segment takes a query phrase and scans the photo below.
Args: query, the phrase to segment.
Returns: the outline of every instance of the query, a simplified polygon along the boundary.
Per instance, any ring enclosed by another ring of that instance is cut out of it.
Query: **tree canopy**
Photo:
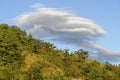
[[[28,34],[23,30],[22,30],[16,26],[10,26],[6,24],[0,24],[0,80],[120,80],[120,66],[113,65],[108,62],[104,63],[105,64],[98,62],[99,61],[89,59],[88,54],[89,56],[89,52],[85,50],[81,49],[78,50],[73,52],[74,53],[70,53],[68,49],[64,49],[64,50],[59,49],[55,46],[49,42],[46,42],[42,40],[34,38],[32,35],[33,34]]]

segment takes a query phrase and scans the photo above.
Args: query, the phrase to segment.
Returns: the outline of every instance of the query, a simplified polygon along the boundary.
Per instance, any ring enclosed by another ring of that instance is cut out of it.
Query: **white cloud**
[[[100,26],[96,24],[92,21],[88,19],[76,16],[76,15],[70,12],[61,10],[54,8],[47,8],[38,4],[34,4],[36,5],[31,6],[35,8],[35,10],[31,12],[25,13],[20,15],[15,18],[16,24],[17,25],[23,27],[29,32],[33,33],[33,35],[34,35],[41,38],[50,38],[50,40],[55,41],[59,41],[66,44],[77,45],[77,46],[87,48],[95,51],[97,53],[94,55],[91,55],[91,56],[101,61],[113,61],[120,60],[120,52],[113,52],[104,48],[99,46],[96,42],[99,38],[105,35],[106,33]]]

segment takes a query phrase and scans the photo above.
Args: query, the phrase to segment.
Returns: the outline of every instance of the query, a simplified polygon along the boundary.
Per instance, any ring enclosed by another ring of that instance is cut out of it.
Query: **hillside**
[[[117,66],[113,65],[108,62],[107,62],[104,64],[101,63],[95,60],[91,60],[88,58],[89,52],[85,50],[81,49],[78,50],[71,53],[67,50],[69,49],[63,49],[65,50],[58,49],[52,44],[48,42],[43,42],[45,41],[34,38],[33,37],[31,34],[27,34],[27,33],[16,26],[10,26],[6,24],[0,24],[0,80],[120,80],[120,66]]]

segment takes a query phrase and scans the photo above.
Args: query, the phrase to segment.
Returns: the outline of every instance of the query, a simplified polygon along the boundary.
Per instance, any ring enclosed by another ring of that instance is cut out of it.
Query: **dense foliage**
[[[27,34],[26,32],[15,26],[10,26],[6,24],[0,24],[0,80],[120,80],[120,66],[116,66],[111,64],[107,62],[104,64],[101,63],[94,60],[90,60],[88,57],[88,52],[84,50],[80,49],[72,53],[69,52],[68,49],[62,50],[58,49],[52,44],[48,42],[45,42],[41,40],[34,38],[33,38],[31,34]]]

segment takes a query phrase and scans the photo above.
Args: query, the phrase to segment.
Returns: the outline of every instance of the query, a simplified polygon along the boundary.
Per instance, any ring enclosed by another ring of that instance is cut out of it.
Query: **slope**
[[[94,60],[90,60],[88,57],[88,53],[90,52],[80,49],[71,53],[67,50],[69,49],[63,49],[65,50],[58,49],[52,44],[48,42],[43,42],[45,41],[34,38],[33,37],[31,34],[27,34],[27,33],[16,26],[10,26],[6,24],[0,24],[0,80],[120,80],[120,66],[117,66],[113,65],[108,62],[107,62],[104,64]]]

